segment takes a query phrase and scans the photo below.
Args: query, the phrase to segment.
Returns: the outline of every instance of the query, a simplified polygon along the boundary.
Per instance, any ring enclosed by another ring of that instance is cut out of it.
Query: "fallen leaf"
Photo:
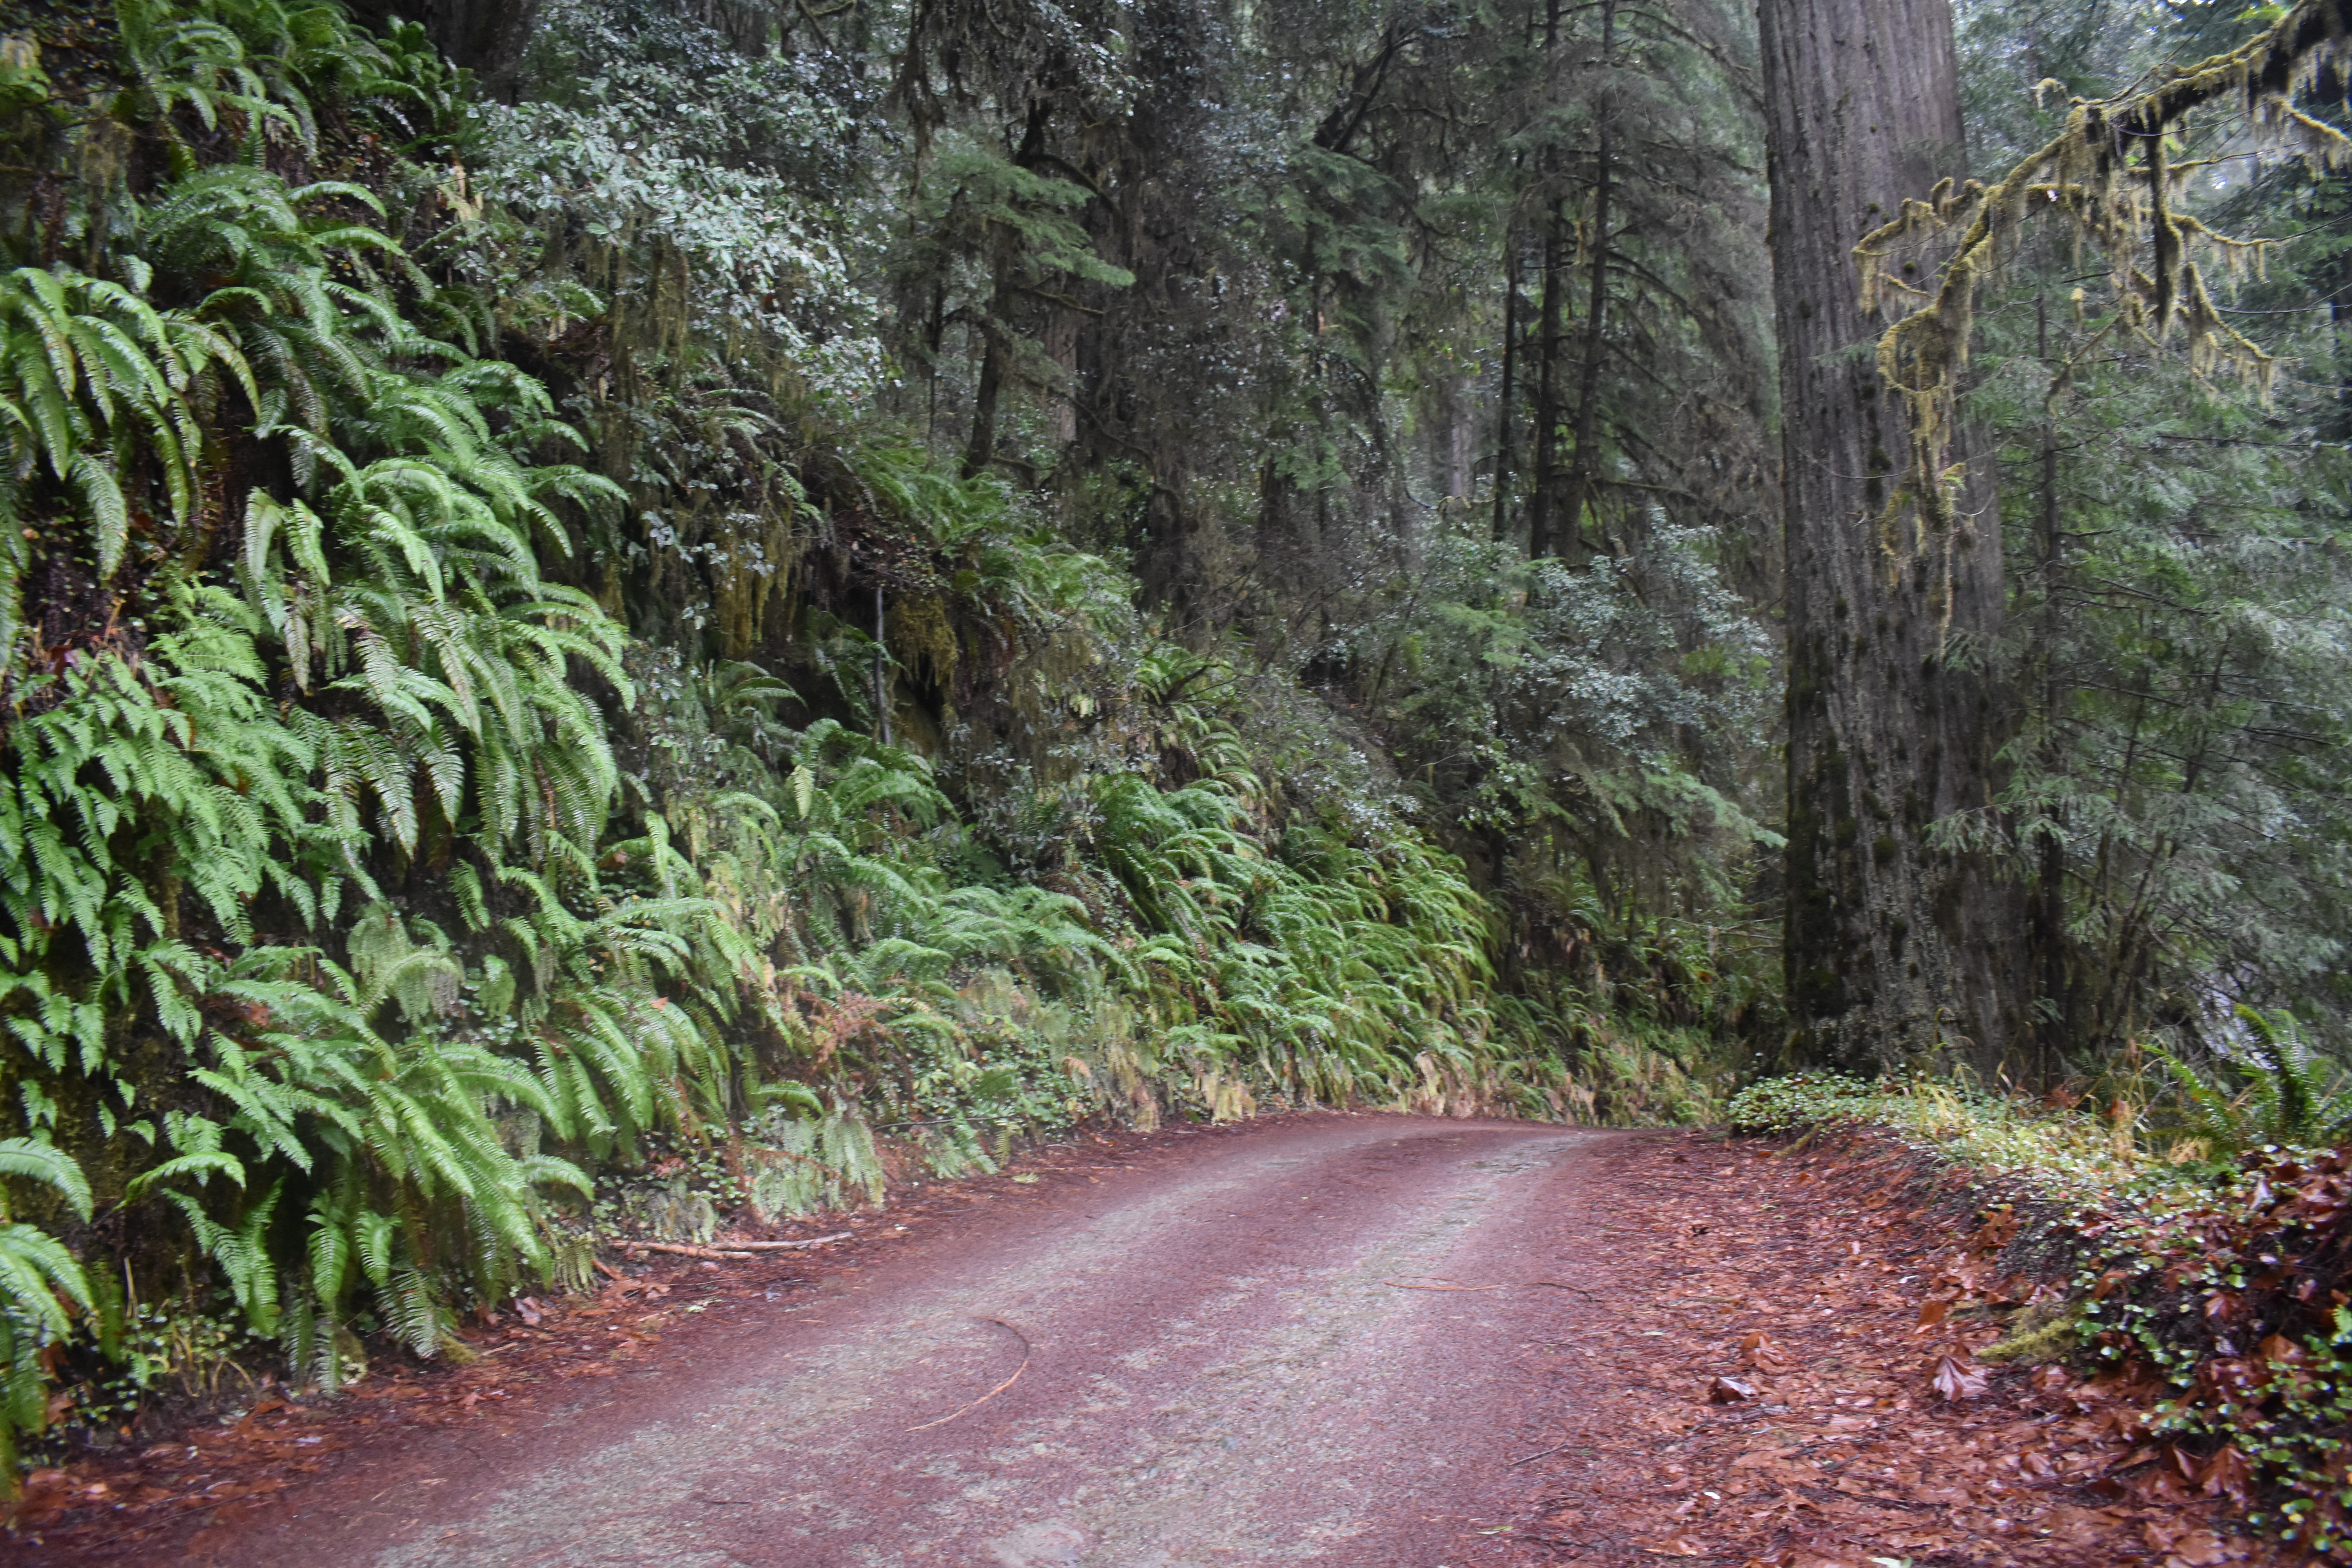
[[[1795,1448],[1758,1448],[1744,1452],[1732,1460],[1728,1468],[1733,1470],[1768,1468],[1797,1452]]]
[[[2225,1446],[2209,1460],[2196,1478],[2202,1490],[2208,1495],[2225,1495],[2241,1501],[2244,1500],[2252,1479],[2251,1468],[2244,1457],[2232,1446]]]
[[[1951,1402],[1981,1395],[1986,1390],[1986,1373],[1965,1364],[1948,1352],[1937,1357],[1931,1384],[1941,1399]]]
[[[1711,1402],[1718,1404],[1730,1404],[1757,1398],[1758,1390],[1754,1384],[1744,1380],[1718,1375],[1709,1384],[1708,1395]]]
[[[2200,1530],[2188,1531],[2175,1535],[2152,1522],[2147,1527],[2150,1544],[2159,1551],[2167,1551],[2163,1568],[2214,1568],[2230,1561],[2231,1554],[2218,1537],[2210,1531]]]

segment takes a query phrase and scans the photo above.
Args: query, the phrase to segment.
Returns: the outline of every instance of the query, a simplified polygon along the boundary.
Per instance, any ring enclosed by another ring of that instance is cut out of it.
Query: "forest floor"
[[[718,1263],[660,1256],[621,1269],[599,1296],[551,1300],[467,1331],[480,1358],[464,1368],[381,1367],[338,1400],[305,1405],[266,1395],[235,1418],[32,1478],[0,1561],[50,1563],[706,1565],[1139,1568],[1313,1562],[1360,1568],[1507,1568],[1684,1559],[1769,1568],[2146,1563],[2157,1568],[2287,1561],[2230,1531],[2221,1500],[2196,1495],[2164,1457],[2131,1442],[2131,1391],[1967,1363],[1965,1328],[1919,1328],[1921,1298],[1966,1246],[1959,1233],[1836,1157],[1711,1136],[1379,1116],[1298,1115],[1225,1127],[1076,1137],[987,1177],[929,1184],[850,1223],[847,1241]]]

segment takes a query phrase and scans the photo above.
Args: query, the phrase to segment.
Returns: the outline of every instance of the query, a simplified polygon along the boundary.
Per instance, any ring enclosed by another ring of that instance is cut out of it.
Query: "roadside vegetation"
[[[2233,1499],[2253,1526],[2332,1557],[2352,1545],[2352,1163],[2345,1144],[2352,1096],[2283,1029],[2255,1016],[2236,1092],[2227,1094],[2160,1055],[2147,1062],[2137,1085],[2119,1079],[2105,1097],[2074,1105],[1931,1081],[1905,1083],[1803,1074],[1770,1080],[1735,1096],[1727,1113],[1735,1131],[1811,1142],[1859,1134],[1912,1155],[1920,1189],[1949,1207],[1958,1178],[1971,1245],[1934,1282],[1919,1318],[1923,1331],[1971,1318],[2001,1325],[1999,1335],[1947,1364],[1947,1397],[1982,1384],[1976,1363],[2071,1366],[2129,1391],[2138,1406],[2137,1463],[2158,1461],[2142,1482]]]

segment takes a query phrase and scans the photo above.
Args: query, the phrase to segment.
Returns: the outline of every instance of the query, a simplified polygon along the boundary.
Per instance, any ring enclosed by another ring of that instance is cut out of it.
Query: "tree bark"
[[[1553,553],[1553,521],[1559,497],[1559,434],[1562,410],[1558,370],[1569,282],[1566,274],[1567,226],[1564,199],[1555,196],[1550,205],[1543,242],[1543,278],[1533,419],[1532,490],[1529,503],[1528,559],[1541,559]]]
[[[1590,244],[1591,265],[1579,386],[1572,432],[1573,447],[1562,511],[1569,558],[1583,557],[1586,518],[1598,483],[1598,416],[1602,361],[1606,350],[1605,331],[1614,170],[1613,105],[1604,94],[1594,109],[1598,119]],[[1616,0],[1603,0],[1601,62],[1604,71],[1613,63]]]
[[[1948,0],[1762,0],[1760,8],[1782,404],[1787,563],[1789,836],[1784,958],[1797,1058],[1868,1070],[1957,1058],[1987,1073],[2025,1050],[2021,897],[1990,856],[1937,847],[1929,832],[1937,822],[1991,805],[1997,714],[1982,661],[2000,628],[2002,597],[2000,528],[1990,486],[1973,467],[1948,531],[1890,507],[1909,440],[1906,412],[1880,382],[1870,348],[1885,321],[1861,305],[1852,246],[1909,197],[1961,171],[1963,136]]]

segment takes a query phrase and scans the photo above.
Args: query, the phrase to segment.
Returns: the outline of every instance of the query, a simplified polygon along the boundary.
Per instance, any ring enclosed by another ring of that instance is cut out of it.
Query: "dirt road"
[[[709,1337],[691,1368],[611,1379],[514,1438],[459,1428],[403,1442],[278,1496],[217,1555],[238,1563],[398,1568],[593,1564],[1151,1568],[1284,1562],[1427,1568],[1477,1560],[1478,1531],[1517,1505],[1530,1324],[1576,1284],[1592,1241],[1564,1229],[1562,1195],[1610,1134],[1526,1124],[1337,1117],[1287,1121],[1158,1152],[1139,1163],[1056,1175],[1016,1213],[971,1213],[908,1239],[852,1280],[743,1309],[740,1326]]]
[[[1306,1563],[1357,1568],[1633,1568],[1675,1558],[1743,1568],[2154,1568],[2311,1564],[2239,1529],[2252,1497],[2206,1486],[2138,1425],[2160,1384],[2062,1367],[1967,1364],[2004,1329],[2000,1314],[1956,1309],[1969,1278],[2018,1296],[1969,1173],[1863,1131],[1780,1146],[1701,1131],[1620,1133],[1383,1117],[1290,1116],[1233,1127],[1087,1133],[1025,1155],[1016,1170],[901,1192],[887,1211],[833,1223],[851,1239],[724,1263],[651,1257],[588,1295],[467,1330],[479,1360],[459,1368],[386,1364],[333,1401],[255,1389],[222,1417],[157,1426],[134,1443],[33,1473],[0,1532],[0,1568],[166,1564],[561,1568],[591,1564],[1151,1568]]]

